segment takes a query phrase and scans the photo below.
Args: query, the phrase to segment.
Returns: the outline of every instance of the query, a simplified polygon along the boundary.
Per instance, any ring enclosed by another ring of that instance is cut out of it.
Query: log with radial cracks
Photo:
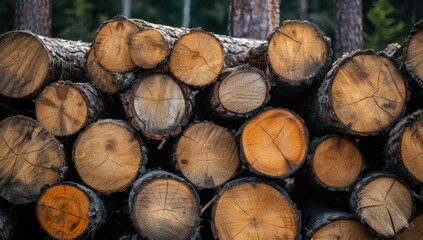
[[[315,108],[315,117],[321,125],[321,126],[357,136],[375,135],[390,128],[402,115],[405,110],[405,104],[408,99],[408,95],[406,78],[398,71],[394,62],[383,53],[376,54],[373,50],[364,50],[350,53],[337,61],[327,75],[325,80],[320,87],[317,96],[317,105]]]
[[[68,79],[74,81],[85,79],[84,63],[84,56],[88,49],[88,44],[86,43],[39,36],[28,31],[11,31],[0,36],[0,95],[11,98],[27,98],[35,96],[50,81],[62,79]]]
[[[284,178],[293,173],[304,163],[308,148],[308,142],[309,138],[308,131],[302,119],[294,113],[286,109],[276,108],[269,108],[254,117],[242,127],[240,141],[240,145],[241,159],[248,168],[254,173],[265,176],[279,178]]]
[[[386,169],[394,172],[404,178],[411,178],[419,182],[423,182],[423,110],[419,110],[405,117],[399,122],[396,125],[391,131],[385,147],[385,157]]]
[[[119,120],[113,120],[108,119],[101,120],[90,125],[79,135],[74,145],[73,154],[73,160],[76,169],[83,182],[92,188],[104,194],[124,191],[129,187],[136,178],[142,165],[146,163],[146,148],[137,134],[126,122]]]
[[[66,240],[74,239],[80,237],[84,238],[93,233],[106,221],[106,213],[104,205],[102,201],[96,193],[80,184],[71,182],[65,182],[60,184],[56,184],[47,188],[41,195],[36,206],[36,215],[42,229],[53,238]]]
[[[295,205],[284,190],[275,185],[256,178],[243,178],[231,182],[225,185],[219,192],[212,211],[212,226],[215,238],[224,240],[229,239],[239,240],[244,239],[285,239],[289,240],[300,239],[301,217]]]
[[[175,81],[170,75],[151,74],[144,77],[135,82],[122,98],[126,113],[133,127],[141,131],[147,137],[159,140],[168,138],[171,136],[179,135],[183,127],[187,125],[192,111],[192,94],[188,87]]]
[[[100,117],[104,110],[104,104],[100,94],[89,83],[73,83],[69,81],[58,81],[46,87],[37,99],[35,106],[35,111],[37,119],[41,125],[51,132],[54,136],[68,136],[76,133],[89,124],[95,121]]]
[[[320,139],[314,140],[308,157],[309,161],[310,173],[314,181],[319,185],[325,189],[332,190],[342,190],[347,191],[350,187],[359,177],[365,166],[364,159],[360,151],[352,141],[339,135],[330,135]]]
[[[147,239],[180,240],[196,239],[199,234],[199,227],[201,210],[199,203],[199,198],[194,188],[188,182],[174,174],[165,171],[158,170],[147,173],[135,182],[129,196],[128,200],[130,216],[141,236]]]
[[[391,238],[396,236],[402,229],[410,227],[410,223],[414,208],[413,197],[411,192],[407,186],[394,175],[392,175],[381,173],[370,173],[360,180],[351,193],[350,204],[351,209],[363,223],[367,224],[368,226],[380,236],[384,238]]]
[[[225,118],[241,118],[250,116],[261,109],[270,99],[269,93],[271,86],[270,82],[261,70],[244,65],[237,68],[229,69],[225,70],[214,84],[210,92],[210,104],[212,109],[216,114]]]
[[[237,145],[233,135],[230,131],[224,128],[210,122],[199,122],[190,125],[185,129],[175,146],[174,154],[174,158],[176,166],[187,179],[195,186],[201,189],[208,188],[215,188],[223,184],[235,175],[240,162]]]
[[[0,123],[0,195],[7,200],[13,203],[22,204],[33,202],[37,200],[43,186],[55,183],[63,179],[66,171],[65,156],[62,145],[45,129],[37,122],[29,118],[22,116],[15,116],[4,119]]]

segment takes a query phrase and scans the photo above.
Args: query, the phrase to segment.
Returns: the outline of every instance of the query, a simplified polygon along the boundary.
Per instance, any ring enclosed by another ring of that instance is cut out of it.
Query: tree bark
[[[336,26],[336,56],[341,57],[345,53],[346,53],[361,49],[363,48],[363,40],[362,33],[363,35],[362,12],[362,0],[335,0]]]
[[[29,30],[34,33],[40,35],[48,37],[52,36],[51,35],[51,16],[52,0],[16,0],[15,23],[15,30]]]
[[[256,0],[252,1],[248,0],[231,0],[230,2],[228,28],[229,35],[233,37],[250,38],[255,39],[266,40],[269,35],[278,27],[280,16],[279,12],[280,4],[280,0]]]

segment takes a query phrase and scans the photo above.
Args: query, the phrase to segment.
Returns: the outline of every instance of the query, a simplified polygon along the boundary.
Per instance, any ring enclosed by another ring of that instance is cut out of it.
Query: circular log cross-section
[[[299,85],[303,83],[310,84],[312,80],[324,75],[331,62],[332,51],[330,41],[318,27],[319,26],[307,21],[289,20],[283,22],[279,28],[274,32],[270,39],[268,50],[268,60],[270,68],[277,77],[279,82],[291,85]]]
[[[357,215],[359,219],[360,219],[379,235],[385,238],[390,238],[394,236],[403,229],[410,226],[409,222],[412,216],[413,210],[413,198],[411,193],[407,186],[402,183],[394,175],[380,174],[373,174],[366,177],[357,184],[351,195],[350,204],[351,202],[351,208]]]
[[[200,30],[190,30],[192,31],[180,37],[175,43],[170,56],[169,63],[170,70],[176,78],[188,85],[195,87],[205,87],[213,83],[217,79],[224,67],[224,53],[222,45],[214,35]]]
[[[269,93],[270,89],[270,81],[265,76],[263,72],[255,68],[244,66],[239,68],[230,70],[222,74],[213,86],[211,93],[211,97],[210,101],[213,109],[218,114],[224,117],[245,117],[249,116],[259,109],[263,107],[270,99]]]
[[[170,50],[169,43],[162,34],[158,30],[152,29],[141,29],[133,36],[129,44],[129,51],[131,58],[136,65],[145,69],[151,69],[164,62],[169,54]]]
[[[99,28],[94,38],[93,46],[95,55],[100,65],[109,71],[113,72],[122,73],[128,72],[136,68],[137,66],[131,58],[129,51],[129,43],[133,35],[138,31],[138,27],[133,23],[127,20],[127,18],[122,16],[116,16],[111,20],[104,22]]]
[[[134,84],[131,90],[129,90],[124,98],[127,116],[131,119],[131,123],[136,129],[140,129],[145,136],[159,140],[171,136],[175,136],[179,134],[184,126],[188,123],[192,109],[191,94],[190,90],[185,86],[179,84],[170,77],[165,75],[154,74],[141,79],[138,83]]]
[[[399,56],[400,63],[403,63],[411,76],[419,85],[421,87],[423,87],[423,59],[421,55],[423,48],[423,21],[421,20],[415,24],[408,37],[404,42],[402,49],[401,56]]]
[[[68,182],[51,186],[40,196],[36,206],[36,212],[37,218],[43,230],[51,236],[57,239],[69,240],[79,237],[85,233],[89,234],[89,231],[93,231],[100,227],[104,222],[106,213],[102,201],[93,191],[79,184]]]
[[[174,157],[176,162],[176,166],[189,181],[195,186],[199,188],[215,188],[223,184],[235,175],[240,161],[236,142],[232,133],[224,128],[209,122],[199,122],[188,126],[176,144]]]
[[[84,183],[98,191],[105,194],[126,190],[137,177],[140,168],[146,161],[143,155],[144,147],[136,132],[125,122],[118,120],[101,120],[90,125],[79,135],[74,145],[73,158],[76,170]]]
[[[399,234],[398,235],[395,239],[398,240],[402,240],[423,239],[423,214],[420,214],[412,220],[410,228],[406,229]]]
[[[65,161],[65,156],[62,145],[46,130],[35,121],[29,118],[22,116],[14,116],[5,119],[0,122],[0,195],[7,200],[13,203],[22,204],[33,202],[37,200],[40,194],[41,188],[45,185],[55,183],[63,179],[66,170]]]
[[[302,119],[294,113],[286,109],[274,108],[270,108],[256,116],[244,125],[241,134],[240,147],[241,145],[241,158],[249,167],[250,171],[260,175],[272,177],[283,178],[288,176],[297,170],[304,162],[308,148],[308,131]]]
[[[199,229],[200,216],[201,212],[199,202],[199,198],[193,187],[187,182],[174,174],[163,171],[152,171],[143,176],[135,182],[129,196],[128,200],[131,218],[134,222],[135,226],[143,237],[147,239],[180,240],[196,239]]]
[[[411,175],[413,179],[417,179],[419,182],[423,182],[423,146],[422,142],[423,136],[423,110],[419,110],[404,118],[391,130],[385,151],[386,157],[385,156],[386,167],[390,170],[394,170],[402,175],[401,176],[406,178]]]
[[[100,94],[90,85],[86,83],[74,83],[66,81],[59,81],[47,86],[39,96],[35,105],[35,111],[37,119],[41,125],[51,132],[54,136],[68,136],[74,134],[84,127],[90,122],[95,121],[99,116],[103,110],[104,106]]]
[[[352,185],[356,181],[364,167],[364,160],[358,148],[350,141],[340,136],[333,135],[326,137],[319,142],[313,150],[310,165],[313,176],[318,184],[327,189],[332,190],[348,190],[348,187]]]
[[[301,222],[299,213],[295,205],[290,199],[287,193],[279,187],[265,183],[260,180],[253,179],[244,179],[236,180],[225,185],[219,193],[212,212],[212,222],[214,229],[215,238],[223,240],[228,239],[238,240],[245,239],[298,239]]]
[[[320,112],[322,121],[331,122],[336,122],[337,126],[332,126],[339,130],[351,134],[360,136],[367,135],[373,135],[385,130],[397,120],[401,116],[404,111],[407,94],[406,78],[400,74],[392,60],[382,54],[376,54],[371,50],[365,51],[358,51],[346,56],[334,65],[327,79],[319,90],[319,103],[324,111]]]

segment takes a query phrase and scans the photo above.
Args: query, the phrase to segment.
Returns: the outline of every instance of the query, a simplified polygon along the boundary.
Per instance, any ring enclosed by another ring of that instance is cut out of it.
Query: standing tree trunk
[[[252,1],[246,0],[231,0],[229,12],[228,31],[230,36],[265,40],[268,36],[279,24],[280,14],[279,10],[280,4],[280,0],[256,0]]]
[[[362,19],[362,0],[335,0],[336,24],[337,22],[336,31],[336,56],[341,57],[344,52],[350,52],[354,50],[361,49],[363,48],[363,39],[362,34],[363,30]]]
[[[15,25],[15,29],[20,30],[30,30],[35,33],[39,35],[46,36],[51,36],[51,0],[16,0]]]

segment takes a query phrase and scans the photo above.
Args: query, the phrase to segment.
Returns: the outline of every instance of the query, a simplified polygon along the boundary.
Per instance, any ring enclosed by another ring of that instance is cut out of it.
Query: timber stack
[[[356,49],[333,62],[331,41],[318,26],[308,21],[287,20],[270,34],[267,41],[219,35],[202,30],[173,27],[117,16],[100,25],[91,44],[39,36],[28,31],[11,31],[0,36],[0,237],[4,239],[186,239],[373,239],[422,239],[423,127],[423,99],[419,90],[423,77],[422,47],[423,23],[418,22],[402,46],[392,45],[384,52]]]

